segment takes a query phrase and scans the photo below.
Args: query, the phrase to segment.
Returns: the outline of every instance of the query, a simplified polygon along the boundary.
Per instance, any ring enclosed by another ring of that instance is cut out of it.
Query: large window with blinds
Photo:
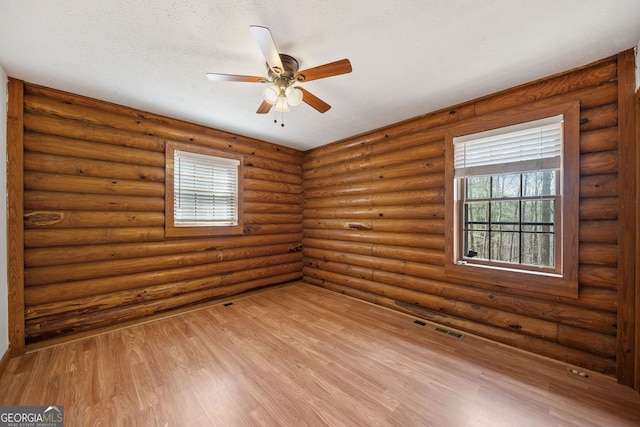
[[[448,169],[446,194],[449,217],[447,224],[447,274],[454,277],[472,278],[481,282],[544,292],[571,294],[577,289],[577,225],[578,175],[577,106],[547,109],[559,113],[542,117],[532,114],[516,113],[511,121],[505,112],[495,120],[506,125],[492,128],[486,118],[475,125],[473,121],[447,137]],[[526,120],[528,115],[534,116],[533,120]]]
[[[189,236],[227,234],[238,234],[242,232],[241,215],[242,198],[241,194],[242,168],[242,157],[217,150],[174,143],[167,143],[166,154],[166,206],[165,235],[170,236]]]
[[[458,182],[459,194],[460,241],[457,246],[461,249],[457,263],[475,262],[512,268],[556,273],[561,271],[561,260],[557,255],[562,230],[560,212],[556,207],[561,206],[561,194],[559,183],[561,171],[562,137],[562,115],[471,135],[453,138],[455,157],[455,178]]]

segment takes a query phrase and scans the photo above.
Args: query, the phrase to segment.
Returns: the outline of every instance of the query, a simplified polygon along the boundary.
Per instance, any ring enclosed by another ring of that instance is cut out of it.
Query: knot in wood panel
[[[24,219],[25,225],[27,224],[39,226],[43,226],[55,224],[63,220],[63,214],[58,212],[32,212],[24,215]]]

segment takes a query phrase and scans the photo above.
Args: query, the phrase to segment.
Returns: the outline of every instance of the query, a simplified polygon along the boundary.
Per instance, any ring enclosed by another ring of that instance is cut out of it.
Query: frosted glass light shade
[[[278,99],[279,95],[279,89],[276,85],[272,85],[263,89],[262,93],[263,99],[267,102],[272,105],[275,104]]]
[[[296,88],[290,87],[288,87],[285,92],[287,99],[288,104],[291,106],[295,106],[299,105],[302,100],[303,96],[303,94],[301,90]]]
[[[283,96],[278,96],[275,105],[275,110],[279,112],[287,112],[289,111],[287,99],[286,97],[282,95]]]

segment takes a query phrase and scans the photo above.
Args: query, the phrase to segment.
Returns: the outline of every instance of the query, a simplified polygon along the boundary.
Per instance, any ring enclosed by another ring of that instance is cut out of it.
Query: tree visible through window
[[[492,261],[554,269],[556,264],[555,243],[557,199],[559,195],[557,178],[559,170],[470,177],[464,179],[463,218],[463,258]]]
[[[573,296],[577,295],[579,154],[579,105],[575,103],[554,105],[541,103],[540,109],[505,111],[493,113],[452,126],[445,139],[445,154],[447,162],[445,186],[445,203],[448,213],[445,219],[445,272],[448,277],[471,284],[476,283],[518,288],[531,291]]]

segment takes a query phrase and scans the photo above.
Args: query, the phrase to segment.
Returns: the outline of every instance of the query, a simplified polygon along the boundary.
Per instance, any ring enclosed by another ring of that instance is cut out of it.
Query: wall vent
[[[569,371],[571,373],[578,376],[585,378],[589,378],[589,376],[587,373],[580,371],[576,369],[570,368]]]
[[[451,336],[457,339],[461,339],[465,336],[463,334],[440,327],[436,327],[434,330],[437,332]]]
[[[426,323],[420,320],[414,320],[414,323],[417,324],[421,326],[425,326],[426,324]]]
[[[233,305],[233,302],[226,302],[228,303],[224,303],[223,306],[225,306],[225,307]]]

